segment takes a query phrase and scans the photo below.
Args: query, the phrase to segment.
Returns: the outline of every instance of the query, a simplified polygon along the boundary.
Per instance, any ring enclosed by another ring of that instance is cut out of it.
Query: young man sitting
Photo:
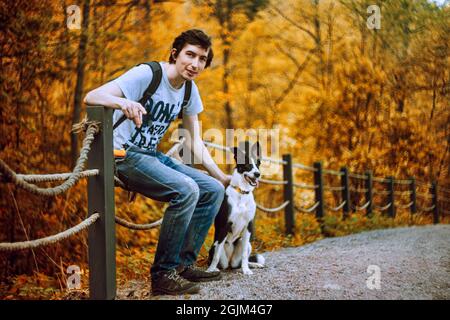
[[[152,199],[171,203],[164,214],[154,262],[151,268],[152,290],[153,294],[188,294],[198,293],[200,288],[195,282],[216,280],[220,278],[220,272],[205,272],[195,266],[196,259],[210,227],[219,209],[224,197],[224,188],[229,184],[230,178],[219,169],[204,145],[199,133],[198,114],[204,109],[198,89],[193,80],[206,68],[210,65],[213,57],[210,37],[200,30],[193,29],[183,32],[174,40],[168,63],[161,62],[157,65],[141,64],[131,69],[116,79],[88,93],[84,100],[86,104],[120,108],[114,112],[113,123],[126,118],[114,131],[114,149],[125,149],[125,157],[116,160],[117,174],[130,190],[138,192]],[[157,146],[172,121],[181,113],[183,117],[183,126],[189,133],[186,142],[187,149],[192,151],[195,158],[200,160],[211,176],[205,174],[157,151]],[[161,82],[155,84],[154,78]],[[155,88],[148,88],[152,84]]]

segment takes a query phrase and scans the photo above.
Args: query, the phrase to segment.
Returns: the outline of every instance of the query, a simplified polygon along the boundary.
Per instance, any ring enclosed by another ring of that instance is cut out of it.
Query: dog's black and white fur
[[[225,197],[218,214],[215,219],[215,229],[214,242],[209,254],[210,265],[207,271],[216,271],[220,268],[224,269],[241,267],[244,274],[249,275],[253,273],[249,268],[264,267],[264,258],[260,255],[250,256],[252,248],[250,241],[253,220],[255,216],[256,209],[256,205],[252,191],[258,186],[260,159],[261,150],[258,142],[251,146],[247,140],[239,148],[233,147],[234,158],[236,162],[236,167],[233,172],[230,184],[226,189],[225,193]]]

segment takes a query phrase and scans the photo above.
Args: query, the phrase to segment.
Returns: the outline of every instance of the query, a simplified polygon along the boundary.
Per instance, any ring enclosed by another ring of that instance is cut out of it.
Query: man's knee
[[[184,182],[180,188],[180,197],[185,201],[193,202],[195,203],[198,201],[200,193],[199,187],[195,181],[191,178],[186,176],[185,178],[184,176]]]
[[[224,186],[218,181],[214,179],[210,184],[208,187],[208,192],[211,196],[213,200],[220,203],[223,201],[225,190]]]
[[[217,186],[216,192],[218,196],[218,198],[221,202],[223,200],[225,193],[225,188],[223,184],[222,183],[218,183]]]

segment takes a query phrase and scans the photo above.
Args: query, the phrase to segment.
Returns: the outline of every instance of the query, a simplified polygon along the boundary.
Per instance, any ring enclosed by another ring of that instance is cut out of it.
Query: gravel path
[[[119,288],[117,299],[190,299],[197,300],[214,299],[232,300],[249,299],[287,300],[294,299],[450,299],[450,225],[400,228],[371,231],[343,237],[324,239],[311,244],[295,248],[289,248],[262,254],[266,259],[266,267],[262,269],[254,269],[254,274],[246,277],[238,271],[223,271],[223,280],[202,284],[201,294],[180,297],[164,296],[153,297],[149,293],[150,287],[148,283],[128,283],[126,288]],[[379,268],[380,276],[379,289],[369,289],[367,283],[377,286],[374,271],[368,272],[369,265],[375,266],[372,270]]]

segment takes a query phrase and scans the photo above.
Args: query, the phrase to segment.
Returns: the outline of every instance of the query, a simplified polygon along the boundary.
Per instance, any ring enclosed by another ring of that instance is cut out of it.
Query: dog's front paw
[[[219,272],[220,270],[216,267],[214,268],[210,267],[205,271],[208,272]]]
[[[247,275],[251,275],[254,273],[248,268],[244,268],[246,269],[242,269],[243,274]]]

